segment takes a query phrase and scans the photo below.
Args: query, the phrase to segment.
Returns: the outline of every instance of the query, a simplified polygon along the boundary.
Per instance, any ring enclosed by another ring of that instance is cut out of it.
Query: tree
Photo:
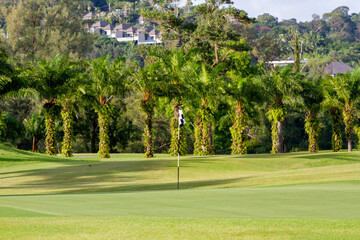
[[[32,152],[36,151],[38,147],[38,141],[44,137],[45,133],[44,131],[45,127],[44,119],[39,113],[35,113],[29,118],[24,119],[23,124],[25,128],[25,137],[30,138],[32,141]]]
[[[243,40],[240,40],[240,34],[235,29],[233,20],[243,24],[247,24],[252,22],[255,20],[248,17],[245,11],[236,9],[230,5],[225,7],[224,4],[232,4],[231,0],[205,0],[205,3],[196,6],[195,11],[198,15],[198,23],[196,29],[191,37],[190,44],[199,48],[199,52],[202,56],[204,63],[214,66],[225,61],[231,52],[241,52],[239,51],[250,50]]]
[[[292,65],[287,66],[282,68],[281,69],[277,68],[264,76],[262,79],[262,83],[264,90],[268,97],[270,101],[268,109],[267,116],[271,123],[272,147],[271,153],[283,153],[284,151],[283,145],[284,141],[283,136],[283,122],[285,119],[287,112],[286,106],[285,102],[294,100],[294,98],[302,89],[298,79],[300,75],[292,73]]]
[[[40,59],[51,59],[57,54],[64,55],[76,59],[83,58],[89,49],[91,41],[91,36],[87,33],[81,20],[81,14],[77,12],[75,2],[67,0],[49,0],[33,0],[27,1],[21,0],[18,4],[8,8],[6,13],[7,31],[8,36],[7,43],[10,46],[12,53],[22,61],[33,60],[32,55],[36,55]]]
[[[319,80],[315,80],[307,78],[302,83],[302,87],[301,96],[303,101],[303,105],[306,109],[305,120],[305,131],[309,137],[309,152],[317,152],[319,149],[318,143],[319,139],[319,134],[321,127],[321,122],[318,116],[321,109],[321,104],[324,99],[322,88],[320,86]]]
[[[150,158],[154,157],[153,148],[153,120],[154,110],[156,102],[156,97],[160,95],[160,93],[165,85],[162,69],[158,62],[149,63],[142,68],[138,68],[138,70],[133,75],[133,88],[140,93],[140,106],[142,111],[144,115],[145,127],[143,136],[144,136],[145,157]]]
[[[42,107],[45,114],[46,134],[45,145],[46,143],[46,153],[52,155],[56,154],[57,152],[55,141],[55,119],[59,112],[61,107],[58,101],[60,96],[66,92],[69,87],[71,87],[71,79],[76,77],[77,71],[73,66],[73,64],[66,56],[56,55],[52,60],[48,61],[44,60],[40,61],[38,60],[25,71],[25,75],[30,78],[32,87],[36,90],[36,94],[42,102]]]
[[[328,77],[326,83],[326,89],[328,96],[333,102],[332,107],[338,106],[340,110],[342,110],[343,119],[345,124],[345,130],[348,143],[348,152],[352,151],[352,138],[354,129],[355,114],[355,110],[354,105],[359,101],[360,93],[360,68],[351,73],[349,72],[345,74],[337,74],[336,77]]]
[[[219,65],[213,68],[209,67],[204,64],[195,63],[191,63],[190,68],[192,70],[191,77],[193,80],[190,82],[193,99],[192,103],[195,107],[197,109],[194,130],[195,134],[194,153],[196,155],[212,155],[214,152],[213,145],[212,116],[213,112],[217,104],[217,98],[224,94],[224,90],[221,88],[222,84],[222,80],[219,76],[219,72],[223,71],[223,67]]]
[[[178,155],[179,152],[182,155],[186,154],[187,152],[186,136],[185,135],[184,128],[180,128],[180,139],[178,138],[179,134],[178,130],[179,108],[182,106],[186,92],[187,85],[187,81],[190,81],[188,71],[188,62],[189,60],[183,49],[175,50],[167,50],[161,51],[157,50],[155,56],[165,74],[166,78],[166,96],[172,103],[173,108],[172,109],[173,115],[170,126],[171,130],[171,142],[169,151],[171,155]]]
[[[81,98],[80,90],[84,91],[81,84],[85,84],[84,79],[87,79],[83,76],[79,77],[80,73],[86,68],[81,67],[79,63],[72,62],[68,66],[71,70],[73,75],[68,81],[66,90],[57,98],[62,108],[61,111],[61,115],[63,123],[63,129],[64,133],[61,152],[63,156],[68,157],[72,157],[73,150],[72,149],[72,142],[73,136],[72,125],[73,123],[72,114],[76,108],[78,103]]]
[[[99,149],[98,153],[100,158],[110,158],[109,134],[108,136],[110,116],[112,113],[112,107],[110,103],[111,99],[115,96],[123,96],[126,91],[126,82],[129,75],[129,72],[122,58],[118,58],[113,62],[111,62],[108,55],[97,59],[95,59],[90,62],[89,73],[90,80],[89,87],[86,94],[93,103],[93,105],[98,115],[99,133]]]

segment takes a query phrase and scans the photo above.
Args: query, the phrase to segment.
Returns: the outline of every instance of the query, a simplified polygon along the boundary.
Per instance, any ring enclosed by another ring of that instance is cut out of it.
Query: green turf
[[[360,233],[360,221],[350,220],[253,220],[236,219],[206,218],[197,219],[189,218],[158,218],[136,217],[43,217],[39,218],[10,218],[0,219],[1,240],[47,240],[60,239],[64,240],[81,239],[162,239],[166,240],[177,239],[193,239],[197,240],[208,239],[244,239],[248,240],[279,239],[296,239],[300,240],[309,239],[315,240],[317,239],[352,240],[359,239]]]
[[[27,194],[70,193],[135,191],[150,190],[170,190],[176,188],[176,174],[177,158],[166,155],[159,155],[154,159],[144,159],[142,154],[115,154],[109,159],[100,160],[95,157],[87,158],[74,158],[68,159],[57,157],[47,157],[43,155],[36,161],[39,154],[34,155],[30,153],[17,150],[20,154],[9,152],[0,146],[0,162],[17,163],[6,167],[0,167],[0,195]],[[323,152],[316,154],[311,154],[302,152],[278,155],[264,154],[237,156],[222,155],[207,157],[186,156],[181,158],[181,176],[182,188],[190,189],[197,188],[210,188],[270,186],[293,184],[359,180],[360,172],[360,152],[354,152],[350,153],[344,152],[339,153]],[[7,154],[11,156],[4,159],[3,156]]]
[[[159,155],[154,159],[144,159],[142,154],[113,154],[110,159],[98,159],[95,155],[80,154],[75,158],[50,157],[13,149],[0,145],[0,239],[360,239],[360,152],[323,152],[312,154],[302,152],[276,155],[264,154],[237,156],[224,155],[205,157],[186,156],[181,158],[181,190],[176,190],[176,158],[168,155]]]
[[[0,206],[20,208],[28,211],[60,216],[137,216],[160,217],[210,217],[231,218],[274,219],[278,218],[291,219],[360,219],[360,181],[351,183],[312,184],[280,187],[258,188],[238,188],[216,189],[157,191],[118,193],[72,194],[39,195],[27,196],[0,196]]]

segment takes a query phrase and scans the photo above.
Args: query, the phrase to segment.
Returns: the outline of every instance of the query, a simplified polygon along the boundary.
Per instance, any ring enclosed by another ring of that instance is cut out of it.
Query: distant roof
[[[101,27],[101,28],[106,26],[110,24],[109,23],[105,21],[99,21],[95,23],[90,27]]]
[[[160,32],[158,30],[152,29],[149,33],[149,35],[158,35]]]
[[[133,27],[129,27],[128,30],[127,28],[125,32],[130,32],[135,33],[137,29]]]
[[[137,33],[142,32],[150,32],[154,29],[153,28],[148,26],[143,26],[145,27],[141,27],[137,29]]]
[[[103,27],[103,30],[113,30],[114,26],[111,24],[106,25],[108,26]]]
[[[126,23],[123,23],[118,25],[113,29],[118,30],[123,30],[127,29],[131,27],[131,25]]]
[[[339,73],[343,73],[344,74],[350,71],[350,72],[354,70],[353,68],[349,66],[342,62],[333,62],[329,64],[324,68],[324,72],[331,75],[335,75]]]
[[[90,12],[88,13],[84,15],[83,14],[83,18],[90,17],[90,18],[94,16],[93,12]]]

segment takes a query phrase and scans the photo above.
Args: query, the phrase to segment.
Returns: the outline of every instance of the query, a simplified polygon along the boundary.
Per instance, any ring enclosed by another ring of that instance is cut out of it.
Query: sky
[[[311,21],[314,13],[318,14],[321,18],[324,13],[332,12],[331,11],[340,6],[346,6],[350,8],[349,13],[360,13],[360,0],[233,0],[235,7],[242,10],[246,11],[250,17],[256,17],[264,13],[268,13],[273,16],[278,18],[279,21],[286,19],[295,18],[298,22]],[[202,0],[193,0],[193,4],[199,4],[203,2]]]

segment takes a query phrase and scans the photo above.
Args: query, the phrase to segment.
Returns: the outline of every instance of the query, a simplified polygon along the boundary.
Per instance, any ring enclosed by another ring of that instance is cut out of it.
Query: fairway
[[[105,161],[91,155],[81,155],[70,160],[59,157],[52,157],[15,150],[0,146],[0,239],[210,239],[359,239],[360,233],[360,152],[341,153],[322,152],[317,154],[295,153],[276,155],[264,154],[237,156],[181,157],[181,189],[176,191],[176,158],[161,154],[151,160],[143,159],[143,154],[116,154]]]

